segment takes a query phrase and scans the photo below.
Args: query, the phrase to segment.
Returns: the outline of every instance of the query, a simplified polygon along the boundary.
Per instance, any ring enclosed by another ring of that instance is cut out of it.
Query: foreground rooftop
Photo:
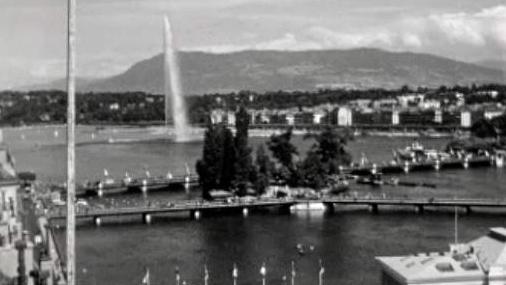
[[[500,282],[499,284],[506,284],[506,228],[499,227],[497,228],[491,228],[488,234],[466,244],[452,244],[449,251],[445,252],[420,253],[415,255],[387,257],[378,257],[376,258],[382,267],[384,284],[494,284],[493,281]]]

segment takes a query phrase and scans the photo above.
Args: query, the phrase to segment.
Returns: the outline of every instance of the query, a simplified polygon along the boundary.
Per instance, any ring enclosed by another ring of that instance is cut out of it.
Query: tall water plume
[[[164,18],[164,81],[165,103],[165,123],[168,128],[168,120],[171,114],[173,119],[175,131],[175,140],[180,142],[189,140],[189,128],[187,118],[187,112],[181,86],[180,73],[176,49],[174,45],[174,39],[169,19],[166,15]]]

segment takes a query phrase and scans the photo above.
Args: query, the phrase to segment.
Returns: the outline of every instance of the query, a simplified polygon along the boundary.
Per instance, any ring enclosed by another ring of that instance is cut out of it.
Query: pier
[[[443,160],[429,160],[412,162],[410,161],[405,161],[401,163],[392,161],[393,162],[384,162],[379,164],[375,163],[370,163],[363,165],[357,165],[349,167],[341,167],[343,174],[361,175],[366,175],[372,173],[380,172],[385,174],[404,173],[424,171],[437,171],[445,169],[463,169],[479,167],[490,167],[494,166],[500,168],[504,167],[504,157],[500,156],[488,155],[490,156],[474,156],[458,158],[451,158]]]
[[[340,171],[344,174],[357,175],[368,175],[380,172],[384,174],[406,173],[424,171],[438,171],[446,169],[463,169],[479,167],[494,167],[502,168],[504,165],[504,157],[500,156],[488,155],[490,156],[474,156],[458,158],[453,158],[441,160],[429,160],[412,162],[406,161],[401,163],[395,162],[370,163],[363,165],[342,166]],[[135,178],[127,177],[117,180],[118,179],[107,178],[89,183],[78,188],[78,196],[97,196],[101,197],[110,194],[117,194],[129,192],[147,192],[158,189],[164,189],[172,187],[184,187],[187,191],[191,187],[199,184],[199,177],[196,175],[180,175],[171,177],[145,177]]]
[[[134,178],[128,177],[118,180],[111,178],[107,178],[86,184],[78,188],[77,196],[97,196],[101,197],[110,194],[118,194],[128,192],[149,192],[150,190],[154,190],[175,187],[183,187],[188,190],[192,186],[198,184],[199,179],[197,175],[178,175],[180,176],[160,177],[146,177]]]

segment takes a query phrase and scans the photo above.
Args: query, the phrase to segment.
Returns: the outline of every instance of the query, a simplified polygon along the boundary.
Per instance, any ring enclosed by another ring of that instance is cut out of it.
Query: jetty
[[[482,167],[495,167],[502,168],[504,165],[504,156],[490,155],[488,156],[467,156],[459,158],[455,157],[439,160],[409,161],[405,161],[401,163],[395,161],[378,163],[356,164],[349,166],[340,166],[341,174],[354,175],[366,175],[378,173],[389,174],[405,173],[427,171],[438,171],[448,169],[462,169]],[[145,193],[157,189],[167,189],[173,187],[185,188],[187,191],[192,187],[198,185],[199,181],[198,175],[190,174],[185,175],[154,177],[149,176],[132,178],[127,176],[122,179],[114,179],[110,177],[106,177],[100,180],[87,183],[78,187],[77,195],[81,197],[92,196],[98,196],[100,197],[111,194],[118,194],[132,192],[141,192]]]
[[[96,196],[100,197],[111,194],[118,194],[130,192],[148,192],[152,190],[163,189],[174,187],[184,188],[188,191],[191,186],[198,184],[199,180],[198,175],[188,175],[169,176],[159,177],[149,177],[151,176],[133,178],[127,177],[119,180],[107,177],[97,181],[87,183],[78,188],[77,195],[81,197],[90,196]]]
[[[494,167],[502,168],[504,165],[504,157],[500,156],[491,155],[487,156],[467,156],[459,158],[455,157],[437,160],[411,161],[405,161],[401,163],[396,161],[377,163],[369,163],[361,165],[354,165],[350,167],[341,167],[341,172],[345,174],[358,175],[366,175],[380,172],[384,174],[406,173],[424,171],[437,171],[447,169],[463,169],[479,167]]]

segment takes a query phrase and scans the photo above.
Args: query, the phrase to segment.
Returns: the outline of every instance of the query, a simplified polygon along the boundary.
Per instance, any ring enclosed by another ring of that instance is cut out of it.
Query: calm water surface
[[[381,211],[377,216],[362,210],[354,211],[339,209],[334,215],[326,215],[320,212],[303,212],[286,215],[270,212],[253,213],[245,219],[240,215],[207,216],[197,222],[184,216],[167,218],[155,217],[153,224],[148,226],[140,223],[140,218],[119,223],[109,223],[99,228],[89,225],[80,226],[77,232],[77,263],[79,284],[140,284],[144,266],[149,266],[153,284],[174,284],[174,267],[178,265],[185,280],[190,284],[202,284],[203,266],[208,265],[211,277],[210,284],[232,284],[231,272],[233,261],[239,265],[240,284],[260,284],[259,267],[264,260],[268,270],[268,284],[282,284],[282,275],[289,275],[291,259],[297,263],[297,284],[317,284],[318,259],[322,259],[326,268],[326,284],[380,284],[380,271],[373,257],[380,255],[401,255],[418,252],[447,250],[448,243],[453,240],[453,214],[449,211],[445,213],[430,212],[417,216],[410,208],[403,211]],[[163,175],[169,170],[175,174],[184,173],[184,163],[193,167],[201,152],[202,142],[175,144],[165,139],[155,130],[102,130],[87,127],[79,129],[79,138],[83,141],[106,139],[110,137],[125,138],[151,138],[159,140],[121,144],[82,144],[77,149],[77,175],[79,181],[101,177],[104,167],[113,175],[122,176],[126,170],[132,174],[142,175],[147,167],[153,175]],[[431,182],[437,185],[436,189],[418,188],[386,187],[378,189],[355,185],[351,191],[363,195],[374,195],[440,197],[504,197],[506,181],[504,170],[489,168],[467,170],[450,170],[437,173],[420,173],[400,176],[402,180]],[[38,128],[29,130],[12,129],[4,131],[4,137],[16,158],[18,170],[33,170],[45,181],[63,181],[65,174],[65,151],[62,128]],[[365,152],[370,160],[378,162],[391,159],[391,150],[411,143],[412,139],[366,137],[350,142],[349,148],[356,159]],[[459,221],[459,235],[463,242],[486,233],[488,227],[505,226],[504,215],[480,213],[461,217]],[[183,192],[150,194],[147,198],[131,195],[125,199],[187,199]],[[298,243],[315,245],[315,250],[300,257],[294,247]],[[313,143],[296,136],[294,140],[302,154]],[[441,148],[447,141],[446,140],[423,140],[426,146]],[[251,144],[255,146],[263,142],[265,138],[253,138]],[[59,238],[64,244],[64,235],[60,232]]]

